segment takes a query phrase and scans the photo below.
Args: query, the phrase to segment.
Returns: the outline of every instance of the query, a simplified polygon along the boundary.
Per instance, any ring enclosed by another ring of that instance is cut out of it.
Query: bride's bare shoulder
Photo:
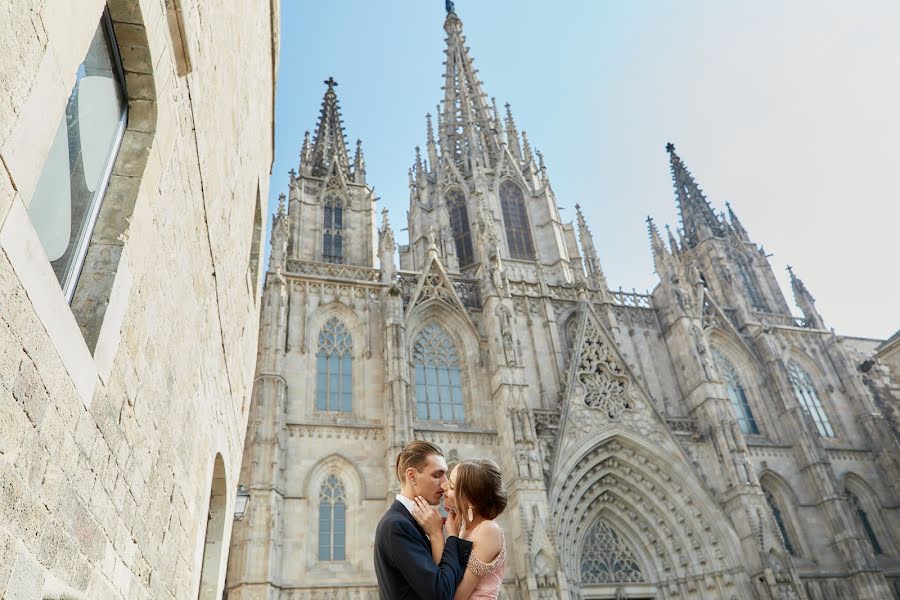
[[[490,553],[496,554],[502,546],[503,540],[503,535],[502,530],[496,521],[491,520],[482,522],[473,532],[471,539],[474,545],[483,549]]]

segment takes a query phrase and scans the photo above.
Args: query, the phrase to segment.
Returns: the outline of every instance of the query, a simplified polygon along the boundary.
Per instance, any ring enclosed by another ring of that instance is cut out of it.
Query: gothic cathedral
[[[792,273],[793,295],[804,317],[794,318],[765,255],[731,209],[716,213],[672,145],[666,147],[683,227],[664,236],[648,218],[648,230],[659,284],[650,295],[609,290],[586,220],[563,223],[543,161],[517,127],[507,104],[504,117],[481,89],[456,13],[446,17],[446,75],[443,103],[409,174],[408,245],[397,246],[388,214],[377,215],[360,142],[349,157],[333,79],[328,81],[315,136],[303,141],[299,171],[293,171],[273,224],[271,256],[262,302],[257,371],[240,480],[252,494],[248,515],[234,526],[227,579],[228,599],[377,599],[373,559],[374,527],[398,489],[393,460],[404,443],[416,437],[438,443],[449,461],[486,455],[501,464],[511,500],[501,523],[509,545],[509,565],[501,597],[521,600],[587,598],[883,600],[900,597],[900,456],[896,429],[883,417],[891,400],[872,386],[874,342],[838,336],[827,328],[807,287]]]

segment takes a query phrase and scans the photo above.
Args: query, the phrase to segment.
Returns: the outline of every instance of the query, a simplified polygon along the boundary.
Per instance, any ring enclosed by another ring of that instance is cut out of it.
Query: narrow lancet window
[[[351,412],[352,408],[352,337],[344,324],[337,318],[333,317],[327,321],[318,336],[316,407],[318,411]]]
[[[883,550],[876,536],[874,529],[862,504],[857,496],[848,490],[846,493],[849,501],[855,512],[865,535],[869,542],[875,555],[883,555]]]
[[[746,260],[740,258],[736,261],[741,279],[746,290],[752,307],[756,310],[764,312],[768,311],[768,306],[757,284],[756,278]]]
[[[772,495],[768,490],[764,490],[765,498],[773,514],[773,516],[782,539],[785,550],[792,556],[796,556],[796,552],[792,543],[786,527],[780,507]]]
[[[460,371],[460,362],[456,347],[449,335],[439,324],[432,323],[425,326],[416,338],[413,350],[413,360],[416,394],[417,418],[425,420],[464,421],[464,409]]]
[[[462,191],[457,188],[452,188],[445,195],[456,252],[460,267],[466,266],[474,262],[474,255],[468,215],[465,196]]]
[[[344,260],[343,227],[343,202],[340,197],[330,193],[325,199],[324,204],[323,245],[323,262],[342,264]]]
[[[323,483],[320,491],[319,514],[319,536],[318,559],[322,561],[345,561],[346,513],[346,497],[343,483],[333,474],[329,474]]]
[[[499,191],[510,257],[514,259],[527,260],[535,260],[535,253],[523,193],[520,187],[510,180],[505,180],[500,184]]]
[[[759,430],[757,424],[750,407],[744,387],[733,364],[719,351],[714,348],[713,353],[716,363],[726,387],[726,389],[741,430],[745,434],[759,435]]]
[[[808,372],[801,367],[795,360],[790,360],[787,365],[789,378],[795,397],[811,418],[820,436],[825,437],[835,437],[835,434]]]

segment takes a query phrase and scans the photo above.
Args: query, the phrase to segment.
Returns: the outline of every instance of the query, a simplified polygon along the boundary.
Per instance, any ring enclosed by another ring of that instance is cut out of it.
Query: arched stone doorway
[[[216,454],[210,488],[210,495],[207,521],[202,561],[198,600],[216,600],[223,555],[225,549],[224,538],[226,521],[227,497],[227,486],[224,463],[221,454]]]

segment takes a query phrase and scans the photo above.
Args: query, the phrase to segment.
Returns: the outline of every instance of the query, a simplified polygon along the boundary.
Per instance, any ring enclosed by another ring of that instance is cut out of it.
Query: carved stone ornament
[[[586,323],[579,364],[577,368],[578,377],[585,389],[585,404],[604,413],[609,419],[616,420],[626,411],[634,408],[629,386],[629,381],[624,370],[609,347],[602,339],[600,332],[589,318]]]

